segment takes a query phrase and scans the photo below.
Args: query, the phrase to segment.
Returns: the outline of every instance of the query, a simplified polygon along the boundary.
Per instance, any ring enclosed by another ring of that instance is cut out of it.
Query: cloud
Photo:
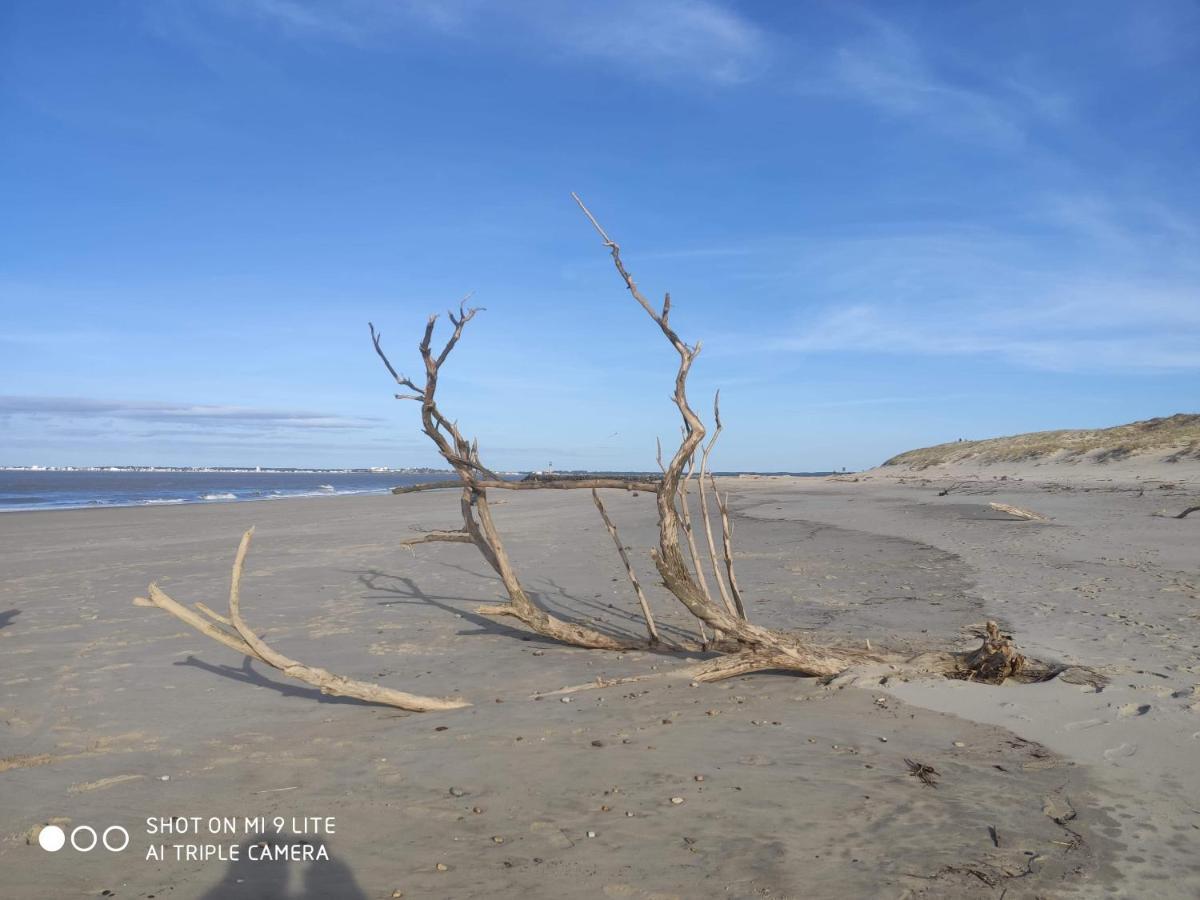
[[[1010,223],[1010,230],[899,225],[850,239],[811,239],[757,250],[778,258],[759,267],[793,287],[796,330],[768,341],[769,349],[793,352],[850,352],[904,356],[989,356],[1020,368],[1065,372],[1144,374],[1200,371],[1200,267],[1194,258],[1195,226],[1185,217],[1142,200],[1096,194],[1082,197],[1051,196],[1029,205],[1038,214]],[[763,343],[744,338],[732,343],[740,355],[762,351]]]
[[[375,427],[381,419],[339,416],[325,413],[288,410],[275,410],[230,406],[131,401],[115,401],[84,398],[0,395],[0,415],[11,415],[68,418],[103,418],[147,421],[197,426],[276,427],[299,429],[363,429]]]
[[[954,134],[1004,148],[1019,146],[1025,139],[1024,116],[1008,98],[982,84],[967,86],[942,75],[916,40],[898,27],[879,18],[862,16],[868,27],[862,35],[842,45],[834,52],[830,65],[831,84],[826,89],[870,105],[891,116],[919,120],[941,132]],[[1011,83],[1012,89],[1032,104],[1047,109],[1060,109],[1061,98],[1039,98],[1029,85]]]
[[[717,83],[734,84],[750,80],[765,68],[768,51],[767,37],[751,22],[720,5],[702,0],[660,0],[650,3],[627,0],[600,5],[580,4],[572,16],[552,15],[543,18],[544,32],[552,42],[572,51],[587,54],[621,67],[663,76],[699,75]]]
[[[218,0],[204,4],[223,15],[256,21],[294,38],[313,38],[353,44],[366,44],[410,25],[416,25],[434,30],[451,32],[461,27],[480,4],[477,0]]]
[[[928,311],[863,304],[832,310],[822,315],[796,335],[774,341],[774,349],[805,352],[832,351],[931,356],[994,356],[1022,367],[1054,371],[1151,373],[1157,371],[1200,370],[1200,325],[1185,333],[1157,325],[1138,334],[1119,327],[1107,327],[1099,334],[1088,334],[1087,310],[1081,310],[1073,331],[1045,327],[1036,317],[1045,312],[1035,305],[1007,309],[1012,321],[1011,327],[999,327],[983,312],[968,309],[952,315],[930,315]],[[1138,301],[1135,295],[1129,298],[1131,311]]]
[[[195,43],[199,15],[253,23],[295,40],[331,42],[371,48],[386,47],[415,28],[465,42],[496,44],[498,36],[509,33],[508,43],[520,51],[530,39],[561,62],[576,63],[581,59],[600,60],[616,72],[657,80],[698,79],[717,84],[736,84],[752,79],[764,69],[768,51],[767,36],[750,21],[713,0],[611,0],[604,4],[565,4],[555,0],[521,0],[517,2],[488,2],[484,0],[199,0],[173,8],[174,16],[163,15],[154,5],[147,9],[158,30]]]
[[[802,93],[848,100],[872,107],[891,119],[910,121],[941,134],[1004,151],[1025,150],[1035,127],[1041,124],[1070,125],[1074,111],[1071,97],[1057,86],[1044,85],[1040,76],[1031,70],[1026,57],[990,58],[984,64],[943,40],[925,40],[892,21],[858,7],[839,7],[843,21],[853,24],[854,34],[836,45],[816,66],[810,68],[800,85]]]
[[[943,356],[992,356],[1022,368],[1068,372],[1144,373],[1200,370],[1200,282],[1176,281],[1162,282],[1147,278],[1027,267],[1011,260],[972,270],[970,259],[935,276],[921,270],[920,250],[915,243],[897,239],[882,250],[890,258],[908,255],[912,267],[899,266],[890,279],[841,285],[842,300],[821,305],[796,333],[773,341],[774,349],[793,351],[844,351],[894,355]]]

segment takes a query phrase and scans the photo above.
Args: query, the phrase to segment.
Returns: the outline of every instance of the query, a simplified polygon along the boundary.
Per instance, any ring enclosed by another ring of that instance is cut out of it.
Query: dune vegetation
[[[884,466],[905,466],[916,469],[961,462],[982,463],[1015,462],[1050,458],[1073,460],[1083,458],[1098,462],[1127,458],[1136,454],[1157,453],[1166,461],[1200,458],[1200,414],[1179,414],[1100,429],[1054,430],[981,440],[953,442],[904,452],[886,461]]]

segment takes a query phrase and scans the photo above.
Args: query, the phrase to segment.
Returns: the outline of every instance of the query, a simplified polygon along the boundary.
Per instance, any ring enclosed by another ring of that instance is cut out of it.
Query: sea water
[[[453,474],[420,474],[345,472],[98,471],[49,471],[9,470],[0,472],[0,512],[63,509],[121,507],[276,500],[290,498],[385,493],[393,486],[455,478]]]

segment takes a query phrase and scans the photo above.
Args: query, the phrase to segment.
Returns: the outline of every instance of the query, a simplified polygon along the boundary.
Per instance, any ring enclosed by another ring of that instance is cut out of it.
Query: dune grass
[[[1200,459],[1200,414],[1177,414],[1169,417],[1151,419],[1103,429],[1046,431],[983,440],[954,442],[904,452],[886,461],[885,466],[905,466],[916,469],[964,461],[979,463],[1010,462],[1040,459],[1055,455],[1065,459],[1075,459],[1086,456],[1093,461],[1102,462],[1160,450],[1165,459],[1174,461],[1190,458]]]

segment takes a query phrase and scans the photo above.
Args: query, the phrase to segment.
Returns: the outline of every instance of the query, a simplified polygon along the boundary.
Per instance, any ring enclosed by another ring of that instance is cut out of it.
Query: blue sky
[[[0,464],[426,465],[438,461],[370,349],[366,321],[380,325],[396,365],[414,374],[423,319],[471,290],[484,307],[444,371],[441,400],[497,468],[653,468],[655,436],[671,441],[679,427],[668,398],[676,357],[631,299],[568,192],[578,191],[625,250],[626,260],[649,295],[672,291],[675,327],[704,346],[690,385],[698,407],[721,387],[726,431],[715,460],[719,469],[804,470],[870,466],[903,449],[949,440],[1061,427],[1094,427],[1200,408],[1200,5],[1191,2],[751,3],[681,0],[572,3],[543,0],[157,0],[93,3],[14,2],[0,12]]]

